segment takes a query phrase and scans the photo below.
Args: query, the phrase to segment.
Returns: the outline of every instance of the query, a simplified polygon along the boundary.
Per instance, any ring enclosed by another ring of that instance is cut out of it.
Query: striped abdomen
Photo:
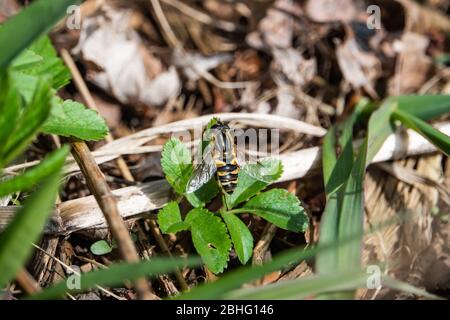
[[[237,164],[236,159],[234,159],[228,163],[220,160],[216,160],[217,172],[218,181],[222,188],[227,194],[231,194],[234,190],[237,184],[238,178],[239,167]]]

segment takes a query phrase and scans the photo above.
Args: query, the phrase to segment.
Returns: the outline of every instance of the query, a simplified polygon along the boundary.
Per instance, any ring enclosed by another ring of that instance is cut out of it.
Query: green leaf
[[[11,137],[11,133],[16,126],[17,119],[20,111],[22,107],[20,96],[16,88],[13,84],[11,79],[9,73],[5,72],[0,72],[0,170],[6,162],[3,158],[3,152],[4,148],[7,143],[8,139]]]
[[[18,211],[13,220],[6,229],[0,236],[0,287],[4,287],[16,274],[20,267],[23,266],[30,255],[32,250],[31,244],[37,241],[55,201],[59,183],[61,167],[55,169],[55,173],[47,178],[40,189],[26,200],[24,206]],[[63,146],[63,150],[68,154],[68,148]]]
[[[361,271],[353,272],[338,272],[327,275],[317,275],[305,277],[294,280],[278,282],[261,287],[253,288],[246,288],[233,291],[224,295],[223,299],[246,300],[292,300],[309,299],[318,294],[330,293],[338,291],[344,291],[355,290],[361,288],[367,288],[368,273]],[[401,291],[408,292],[431,299],[438,299],[440,298],[423,290],[412,286],[408,284],[394,279],[390,277],[383,277],[382,282],[383,286]]]
[[[43,126],[42,131],[49,134],[54,134],[69,137],[73,137],[84,140],[100,140],[105,137],[108,132],[108,128],[104,120],[96,111],[89,109],[77,102],[71,100],[67,100],[63,102],[56,98],[53,101],[53,105],[50,116]]]
[[[283,189],[272,189],[272,190],[259,194],[246,203],[243,208],[230,211],[231,212],[247,212],[255,214],[261,217],[279,227],[288,230],[296,232],[305,232],[308,227],[308,218],[304,210],[301,206],[299,199],[294,195]]]
[[[407,96],[401,96],[390,98],[397,103],[397,107],[402,111],[412,115],[425,121],[438,117],[446,113],[450,112],[450,95],[411,95]]]
[[[402,122],[402,124],[411,129],[412,129],[420,134],[446,154],[448,156],[450,156],[450,137],[418,118],[412,115],[407,113],[400,110],[396,110],[393,115],[394,119],[396,119]]]
[[[112,252],[113,249],[106,240],[100,240],[95,242],[91,245],[90,250],[94,255],[104,255],[109,253]]]
[[[374,157],[381,147],[388,136],[394,132],[395,127],[392,122],[391,119],[393,111],[397,108],[397,104],[395,100],[388,98],[371,116],[368,124],[367,143],[367,149],[366,166],[368,166]]]
[[[34,93],[32,101],[24,108],[9,139],[4,148],[3,153],[3,161],[0,165],[0,167],[13,159],[22,152],[37,133],[42,124],[44,123],[48,116],[50,109],[51,92],[48,83],[45,78],[41,78]]]
[[[191,156],[189,151],[185,145],[178,139],[171,139],[165,143],[162,152],[161,165],[166,178],[176,192],[184,195],[188,181],[192,172]]]
[[[44,75],[51,75],[52,81],[52,87],[56,90],[66,85],[70,82],[71,78],[71,74],[69,69],[59,57],[48,36],[43,36],[33,43],[30,49],[32,51],[43,58],[42,63],[32,65],[28,68],[23,71],[24,73],[37,76]]]
[[[241,203],[247,200],[258,193],[265,188],[271,183],[274,182],[280,178],[283,170],[281,161],[271,158],[262,160],[260,163],[254,164],[248,164],[239,170],[238,179],[238,184],[232,194],[225,196],[228,207],[232,208]]]
[[[271,272],[285,268],[292,264],[314,257],[318,250],[327,250],[324,248],[320,249],[315,247],[305,249],[295,248],[283,252],[274,257],[272,261],[266,263],[261,266],[244,266],[232,271],[226,273],[215,282],[204,284],[192,289],[190,292],[186,292],[175,298],[177,299],[187,300],[200,299],[218,299],[231,290],[238,288],[242,285],[256,280]],[[336,243],[332,246],[336,248]]]
[[[37,166],[27,171],[19,176],[14,177],[4,181],[0,182],[0,197],[2,197],[18,191],[25,191],[35,186],[38,182],[51,175],[59,168],[63,167],[67,153],[67,148],[62,148],[56,150],[49,155]]]
[[[204,284],[192,289],[190,292],[186,292],[175,298],[183,300],[190,299],[214,299],[223,298],[224,295],[231,290],[239,288],[244,284],[259,279],[265,275],[277,270],[285,270],[293,267],[302,261],[308,260],[320,253],[335,251],[338,247],[351,242],[359,242],[362,235],[358,233],[351,236],[339,243],[336,242],[318,246],[314,246],[306,248],[302,248],[296,247],[285,251],[275,256],[272,261],[264,263],[262,266],[244,266],[228,272],[214,282]],[[393,224],[396,221],[392,220],[375,226],[370,232],[375,232]]]
[[[181,215],[177,201],[171,201],[164,207],[158,212],[158,224],[162,232],[166,234],[170,233],[174,233],[185,230],[189,230],[189,224],[182,221]]]
[[[60,298],[67,292],[74,294],[87,291],[97,286],[114,286],[121,285],[125,280],[132,281],[144,276],[153,276],[174,271],[178,268],[187,267],[193,267],[198,266],[200,262],[198,258],[179,259],[173,258],[153,258],[149,261],[143,261],[135,263],[117,263],[112,265],[107,269],[101,269],[82,274],[79,280],[80,288],[69,289],[66,281],[62,281],[49,288],[45,289],[41,292],[27,298],[37,300],[46,300]]]
[[[195,208],[188,213],[185,221],[190,224],[193,244],[207,266],[213,273],[221,273],[227,265],[229,257],[229,252],[231,248],[231,242],[225,225],[221,220],[221,219],[206,209]]]
[[[361,271],[357,272],[337,272],[327,275],[317,275],[299,278],[300,279],[279,282],[256,288],[246,288],[233,291],[224,295],[224,299],[265,300],[278,300],[282,299],[291,300],[297,300],[314,297],[314,295],[345,290],[355,290],[359,288],[365,288],[368,275]]]
[[[216,181],[213,177],[210,181],[197,190],[195,192],[186,194],[186,198],[193,207],[201,207],[212,200],[219,192],[219,189]]]
[[[13,80],[14,84],[17,88],[20,94],[24,100],[26,104],[30,103],[33,97],[33,95],[40,81],[39,77],[31,75],[26,74],[21,72],[11,72],[11,76]]]
[[[12,63],[11,68],[15,71],[19,71],[28,69],[28,68],[36,66],[38,63],[42,63],[44,59],[33,51],[29,49],[27,49],[15,59]]]
[[[368,99],[362,98],[355,108],[355,109],[351,116],[342,123],[329,129],[323,143],[322,158],[324,181],[326,195],[329,196],[338,189],[341,185],[345,183],[352,170],[353,162],[353,126],[360,121],[363,116],[373,110],[373,105]]]
[[[58,22],[65,14],[69,6],[81,2],[74,0],[39,0],[33,2],[16,15],[6,21],[0,29],[0,62],[0,68],[5,68],[26,48],[30,46],[35,40],[45,33],[50,30],[51,26]]]
[[[222,217],[226,224],[235,250],[241,263],[245,265],[252,256],[253,246],[253,236],[248,228],[240,218],[232,214],[224,212],[222,213]]]

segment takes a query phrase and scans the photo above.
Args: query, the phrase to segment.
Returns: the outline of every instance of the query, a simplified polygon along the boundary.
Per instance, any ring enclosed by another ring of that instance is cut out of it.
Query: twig
[[[232,23],[227,21],[217,20],[213,19],[208,15],[200,11],[195,9],[180,1],[176,0],[161,0],[165,3],[169,5],[183,13],[204,24],[211,25],[229,32],[232,32],[237,30],[236,26]]]
[[[150,229],[158,244],[162,251],[166,253],[168,256],[172,257],[172,255],[165,240],[162,235],[160,230],[156,222],[157,221],[151,220],[149,218],[148,223]],[[183,291],[189,291],[189,287],[179,269],[180,268],[176,268],[174,273],[180,286],[182,290]]]
[[[96,199],[99,206],[103,213],[113,236],[116,240],[120,252],[125,261],[130,262],[136,262],[140,260],[138,254],[118,209],[117,202],[108,185],[101,171],[95,161],[89,149],[85,143],[81,141],[72,141],[72,153],[85,177],[89,189]],[[139,298],[144,299],[158,299],[151,291],[149,283],[144,277],[135,281],[135,287]]]
[[[183,46],[182,45],[178,39],[170,26],[169,22],[165,16],[160,3],[159,0],[150,0],[152,6],[158,21],[163,31],[163,35],[168,44],[173,48],[180,48]]]
[[[252,264],[255,265],[262,265],[264,262],[264,257],[271,242],[278,228],[273,224],[271,223],[267,223],[267,224],[261,236],[261,237],[255,246],[253,251]]]
[[[41,291],[41,288],[39,284],[25,268],[21,268],[17,274],[16,276],[16,280],[26,293],[30,295],[33,294],[37,293]]]
[[[77,67],[71,56],[67,50],[63,48],[60,52],[61,56],[66,64],[69,68],[73,77],[76,86],[83,98],[88,107],[98,112],[99,110],[88,88]],[[134,181],[133,177],[125,161],[122,157],[119,157],[115,160],[122,175],[125,179],[130,181]],[[109,143],[115,140],[109,132],[104,139]]]

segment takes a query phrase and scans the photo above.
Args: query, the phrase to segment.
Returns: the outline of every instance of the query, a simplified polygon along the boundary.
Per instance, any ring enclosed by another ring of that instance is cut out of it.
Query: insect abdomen
[[[217,161],[216,163],[217,167],[217,172],[218,180],[224,191],[229,194],[233,192],[237,184],[239,168],[237,164],[227,164],[221,161]]]

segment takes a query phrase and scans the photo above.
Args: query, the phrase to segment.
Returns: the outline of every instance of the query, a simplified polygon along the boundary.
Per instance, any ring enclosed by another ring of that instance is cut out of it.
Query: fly
[[[238,180],[238,175],[240,168],[237,158],[237,149],[231,131],[230,127],[226,124],[218,120],[210,129],[210,133],[208,139],[208,143],[203,152],[202,162],[196,166],[192,175],[187,185],[187,193],[192,193],[199,189],[204,185],[216,174],[218,184],[225,193],[230,194],[235,190]]]

